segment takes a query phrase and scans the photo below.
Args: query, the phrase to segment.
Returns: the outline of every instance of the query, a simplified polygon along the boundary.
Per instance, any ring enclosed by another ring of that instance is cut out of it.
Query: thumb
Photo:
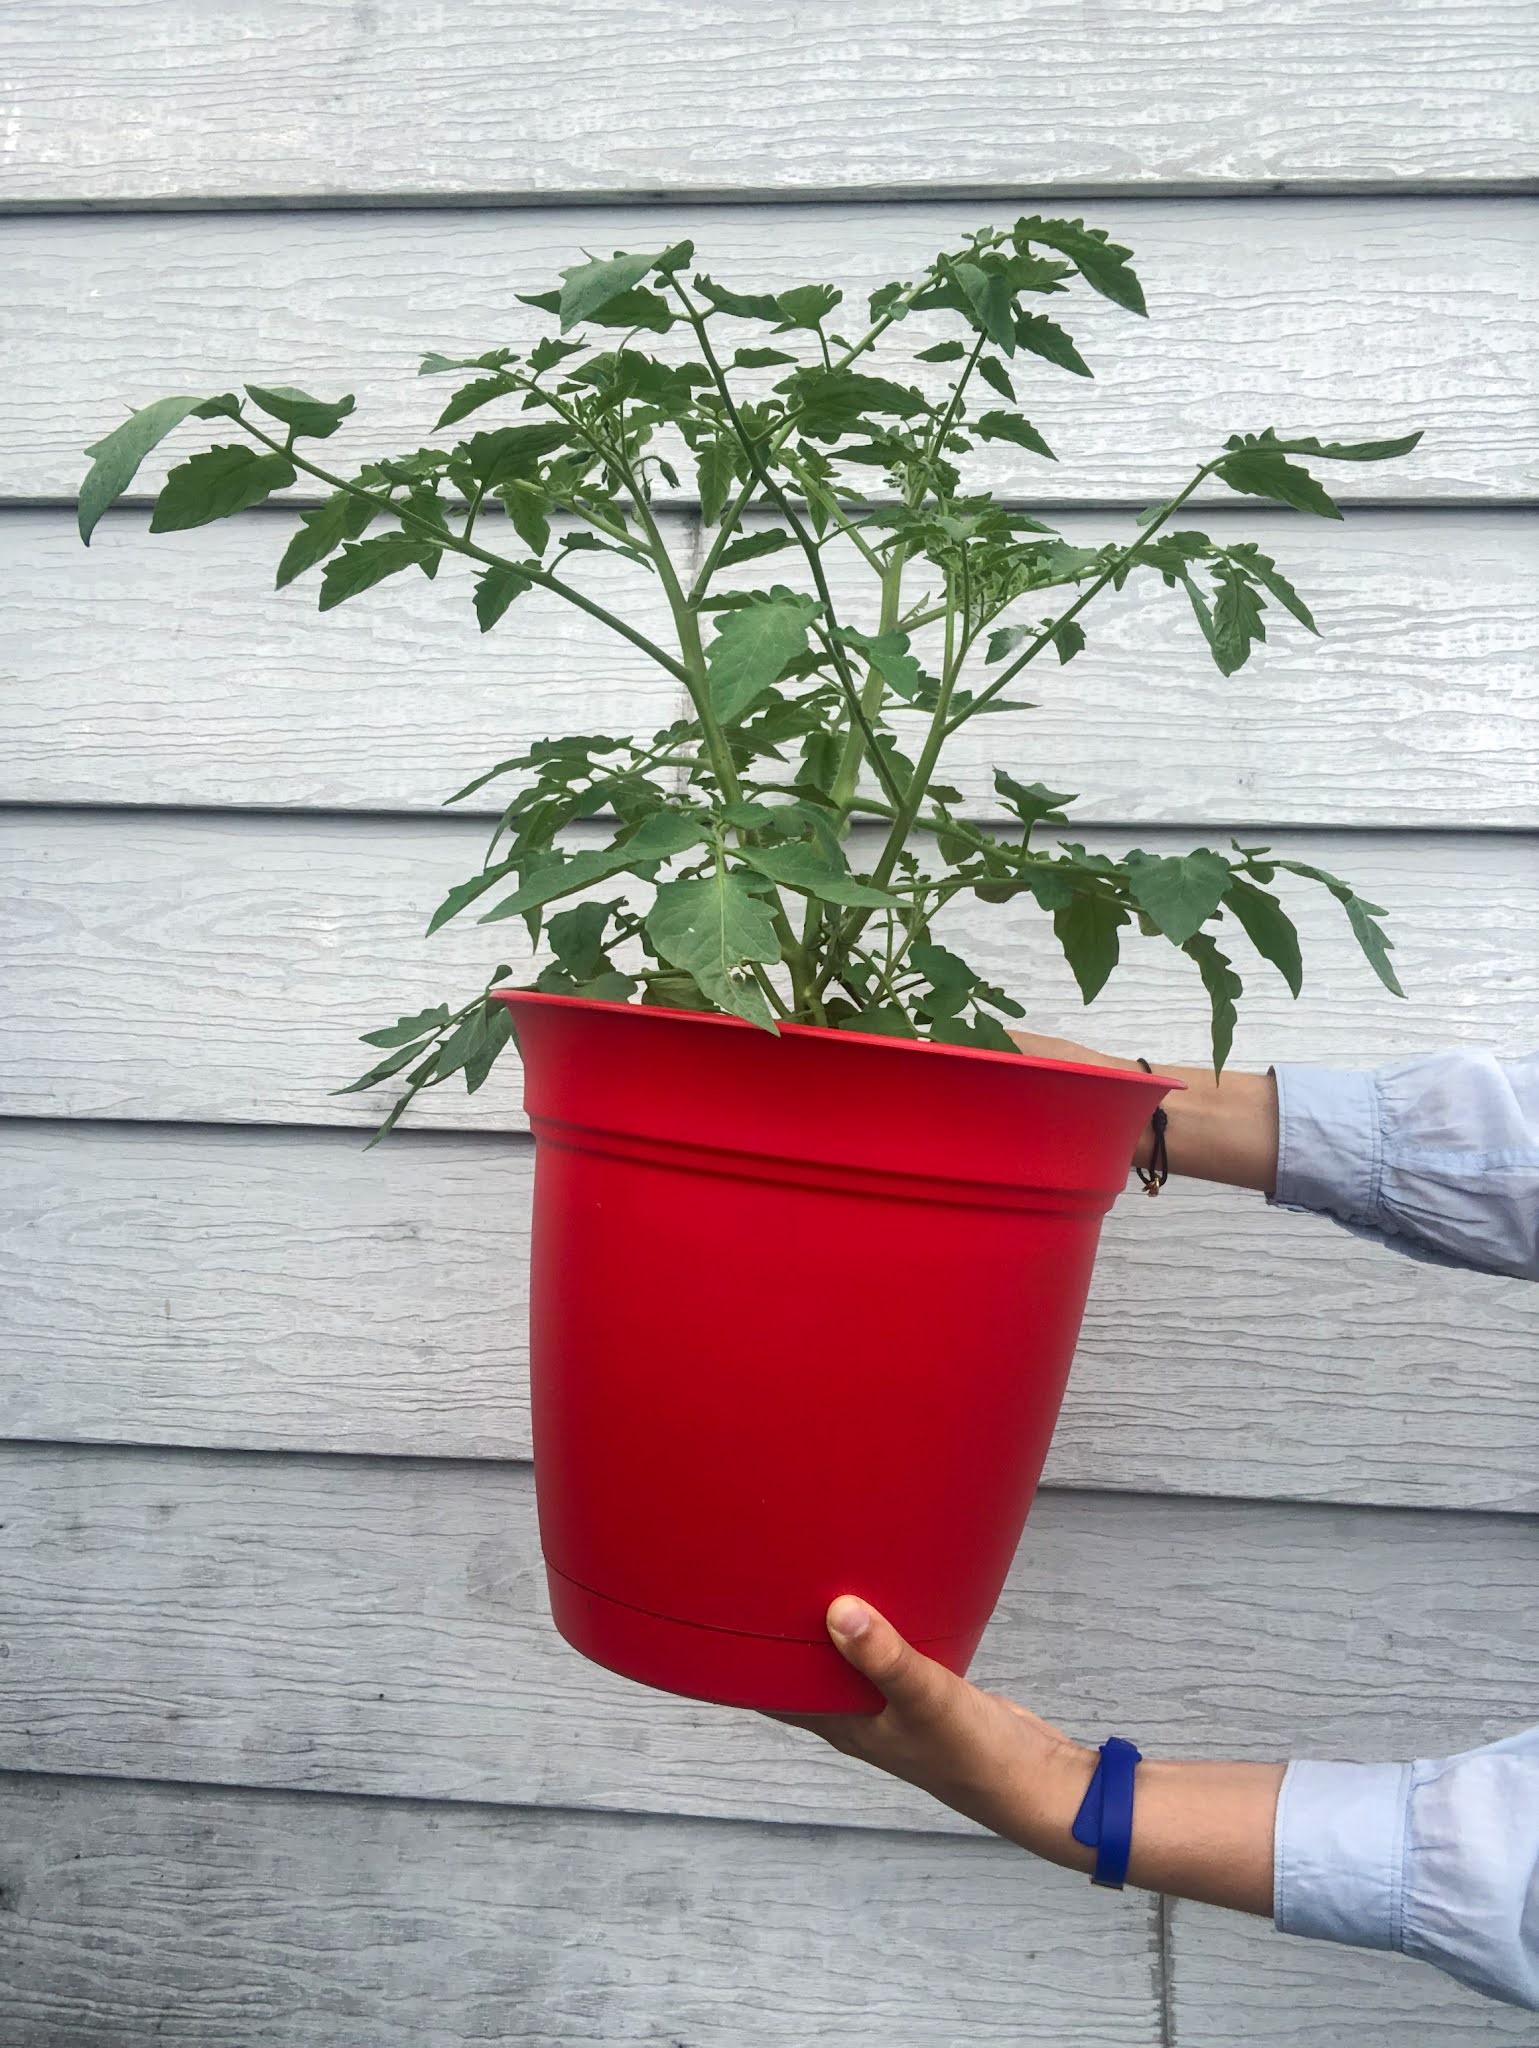
[[[831,1604],[826,1619],[829,1635],[842,1656],[881,1692],[889,1705],[907,1711],[922,1710],[936,1704],[940,1688],[938,1681],[951,1675],[906,1642],[880,1613],[853,1595],[842,1595]]]

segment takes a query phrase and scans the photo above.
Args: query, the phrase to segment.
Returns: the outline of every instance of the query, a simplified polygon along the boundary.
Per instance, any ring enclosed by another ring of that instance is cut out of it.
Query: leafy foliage
[[[1069,332],[1041,306],[1084,287],[1129,313],[1147,311],[1129,251],[1081,220],[1026,218],[942,252],[915,278],[881,285],[861,322],[833,284],[742,292],[694,269],[693,246],[586,256],[523,302],[555,323],[531,348],[423,358],[421,374],[452,380],[428,446],[352,468],[318,461],[355,409],[281,384],[145,405],[94,445],[79,505],[84,540],[159,444],[190,419],[219,422],[224,437],[172,469],[154,507],[155,531],[185,529],[239,512],[305,481],[326,494],[303,509],[276,571],[280,587],[319,567],[318,606],[328,611],[398,574],[459,562],[483,634],[533,591],[577,605],[655,663],[688,695],[689,713],[649,738],[591,734],[543,740],[476,778],[452,802],[502,782],[511,788],[480,870],[449,891],[428,929],[472,910],[487,924],[516,920],[551,954],[532,986],[592,998],[724,1011],[771,1031],[788,1019],[1006,1052],[1020,1004],[939,940],[945,909],[961,896],[1047,915],[1087,1003],[1118,967],[1124,933],[1159,938],[1189,958],[1210,998],[1215,1064],[1228,1055],[1241,988],[1228,933],[1236,929],[1297,995],[1303,972],[1297,931],[1273,886],[1281,875],[1332,895],[1385,987],[1399,993],[1378,909],[1333,875],[1253,846],[1112,857],[1061,837],[1072,797],[997,769],[998,825],[975,824],[939,775],[945,745],[971,717],[1020,706],[1008,688],[1041,655],[1068,663],[1087,647],[1085,616],[1095,598],[1151,575],[1184,598],[1222,676],[1242,671],[1279,613],[1317,632],[1308,604],[1255,543],[1220,544],[1175,516],[1208,483],[1323,517],[1341,516],[1310,464],[1388,460],[1409,453],[1419,436],[1357,443],[1237,432],[1126,540],[1079,547],[965,479],[966,459],[995,444],[1057,460],[1027,413],[1045,375],[1092,375]],[[456,1077],[478,1089],[510,1036],[508,1012],[490,993],[514,971],[505,963],[459,1008],[437,1003],[365,1036],[382,1057],[352,1088],[402,1081],[386,1129],[418,1091]],[[655,577],[673,626],[664,642],[583,585],[582,563],[611,554]],[[654,511],[656,493],[694,489],[704,559],[674,560]],[[836,543],[870,570],[870,608],[858,618],[834,603],[823,556]],[[765,590],[734,575],[771,554],[798,567]]]

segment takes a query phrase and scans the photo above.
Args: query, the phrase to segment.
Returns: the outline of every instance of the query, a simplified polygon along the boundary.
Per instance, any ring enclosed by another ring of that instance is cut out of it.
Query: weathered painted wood
[[[530,739],[571,729],[649,733],[675,716],[683,696],[667,673],[557,598],[531,593],[492,636],[479,636],[469,611],[470,577],[448,564],[434,583],[406,575],[331,617],[315,613],[315,578],[274,595],[270,575],[290,522],[256,515],[179,537],[149,537],[140,513],[110,517],[85,559],[67,512],[0,515],[13,651],[0,798],[36,802],[427,810]],[[1031,713],[993,716],[957,736],[945,765],[978,814],[998,815],[993,765],[1082,794],[1076,813],[1087,820],[1404,826],[1517,825],[1539,823],[1539,524],[1529,514],[1356,512],[1345,528],[1240,505],[1204,516],[1217,538],[1257,538],[1310,597],[1325,637],[1318,641],[1285,618],[1237,684],[1212,668],[1186,604],[1152,577],[1103,603],[1089,648],[1066,671],[1050,660],[1030,671]],[[670,642],[666,610],[648,578],[607,556],[584,557],[572,571],[593,594]],[[867,580],[833,553],[830,579],[843,617],[875,628]],[[1061,522],[1069,539],[1094,543],[1128,530],[1127,521],[1079,514]],[[681,564],[695,559],[695,528],[674,519],[667,535]],[[507,798],[499,783],[464,808],[496,811]],[[779,557],[775,579],[800,584],[793,558]]]
[[[1104,1900],[1074,1878],[996,1842],[618,1816],[603,1816],[12,1777],[0,1779],[0,1883],[8,1910],[1,1966],[7,2048],[446,2048],[493,2040],[523,2048],[618,2048],[685,2041],[697,2048],[771,2048],[880,2039],[907,2048],[952,2048],[958,2038],[1008,2048],[1073,2040],[1113,2048],[1152,2048],[1160,2037],[1152,1901],[1135,1893]]]
[[[0,1768],[594,1808],[956,1830],[957,1817],[777,1723],[653,1695],[585,1663],[559,1642],[547,1620],[526,1466],[11,1446],[0,1452],[6,1658],[0,1661]],[[1191,1754],[1439,1754],[1531,1720],[1538,1659],[1527,1609],[1536,1561],[1536,1525],[1528,1519],[1051,1493],[1041,1499],[975,1669],[978,1677],[1086,1735],[1134,1722],[1146,1749]]]
[[[0,825],[11,887],[0,910],[0,953],[9,969],[0,1004],[0,1113],[371,1126],[384,1108],[374,1096],[333,1095],[373,1057],[357,1035],[454,991],[463,1000],[501,963],[525,974],[523,925],[452,922],[429,942],[420,936],[444,889],[479,866],[486,828],[479,821],[291,818],[14,811]],[[1241,967],[1254,987],[1236,1039],[1236,1063],[1292,1058],[1353,1064],[1457,1041],[1513,1050],[1530,1044],[1539,955],[1539,860],[1522,837],[1270,834],[1277,848],[1346,876],[1391,913],[1408,1003],[1388,997],[1359,956],[1343,916],[1321,889],[1300,883],[1289,895],[1301,922],[1310,982],[1295,1005],[1272,969]],[[1154,1048],[1170,1061],[1206,1057],[1207,1003],[1191,965],[1163,942],[1131,940],[1130,961],[1088,1019],[1044,916],[976,906],[938,926],[982,969],[1026,997],[1037,1029]],[[506,1130],[522,1121],[511,1056],[474,1098],[446,1086],[415,1114],[423,1126]],[[1184,850],[1198,834],[1139,833],[1146,848]],[[1090,833],[1090,845],[1126,843]]]
[[[481,1458],[528,1456],[525,1323],[531,1152],[526,1140],[469,1136],[402,1138],[365,1157],[352,1133],[19,1123],[0,1127],[0,1437]],[[1320,1221],[1267,1210],[1255,1196],[1175,1182],[1157,1206],[1129,1196],[1110,1217],[1073,1377],[1047,1472],[1056,1486],[1507,1510],[1539,1509],[1539,1388],[1533,1368],[1534,1305],[1523,1283],[1451,1272],[1382,1253]]]
[[[1260,1920],[1182,1901],[1171,1902],[1169,1950],[1171,2038],[1183,2048],[1232,2048],[1240,2040],[1257,2048],[1404,2048],[1408,2042],[1437,2042],[1437,2048],[1473,2048],[1496,2041],[1535,2043],[1535,2016],[1483,1998],[1426,1965],[1398,1956],[1282,1937]]]
[[[444,381],[415,375],[424,350],[463,354],[527,342],[548,323],[513,296],[549,285],[582,248],[655,247],[691,235],[703,267],[740,288],[836,278],[858,309],[873,286],[914,269],[988,218],[1012,219],[1021,201],[891,207],[663,208],[636,213],[565,208],[503,214],[458,211],[13,220],[0,224],[0,256],[8,286],[8,375],[0,395],[1,497],[73,499],[85,466],[79,451],[132,406],[169,391],[222,391],[241,378],[358,394],[358,414],[324,448],[332,463],[421,445],[447,395]],[[1342,465],[1332,485],[1347,501],[1492,502],[1531,497],[1539,431],[1531,404],[1539,339],[1539,244],[1528,205],[1509,200],[1117,201],[1086,207],[1089,217],[1135,248],[1152,312],[1147,323],[1081,291],[1063,316],[1097,375],[1094,384],[1051,370],[1022,370],[1022,399],[1060,458],[1051,464],[999,442],[978,454],[969,474],[1032,502],[1142,504],[1172,491],[1234,431],[1265,428],[1340,437],[1427,430],[1422,447],[1391,467]],[[905,325],[895,363],[954,324],[930,314]],[[192,430],[167,441],[142,474],[148,488]]]
[[[1317,186],[1508,180],[1539,172],[1532,123],[1536,52],[1531,14],[1514,0],[1454,0],[1436,9],[1373,0],[1345,12],[1321,0],[1207,9],[1185,0],[1152,16],[1129,1],[1040,10],[851,0],[835,13],[735,0],[523,4],[512,11],[480,3],[426,16],[397,0],[364,9],[313,8],[298,0],[263,0],[235,21],[183,0],[99,0],[76,8],[66,37],[46,0],[10,0],[9,204],[469,195],[880,192],[930,186]]]

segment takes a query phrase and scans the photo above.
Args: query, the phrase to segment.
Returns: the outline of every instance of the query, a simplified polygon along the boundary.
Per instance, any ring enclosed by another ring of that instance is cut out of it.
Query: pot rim
[[[1161,1073],[1049,1059],[1033,1055],[907,1039],[887,1034],[858,1032],[794,1022],[777,1022],[776,1034],[829,1042],[882,1047],[908,1053],[947,1056],[970,1060],[1130,1082],[1167,1091],[1185,1091],[1187,1083]],[[583,997],[564,993],[526,989],[495,989],[489,996],[510,1006],[520,1003],[561,1008],[634,1012],[637,1016],[679,1020],[698,1025],[761,1032],[761,1027],[724,1013]]]

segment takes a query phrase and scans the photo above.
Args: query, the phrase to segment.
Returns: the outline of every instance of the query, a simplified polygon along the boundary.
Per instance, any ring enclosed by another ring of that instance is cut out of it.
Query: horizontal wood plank
[[[1507,179],[1539,172],[1530,118],[1536,52],[1531,14],[1514,0],[1452,0],[1433,11],[1362,0],[1347,13],[1323,0],[1211,10],[1184,0],[1153,15],[1128,0],[1054,10],[850,0],[835,13],[734,0],[522,4],[512,11],[479,1],[427,16],[398,0],[356,10],[264,0],[231,20],[187,0],[92,0],[75,8],[67,37],[45,0],[10,0],[10,204],[543,194],[885,192],[923,186],[1295,186]]]
[[[1172,1901],[1169,1939],[1170,2001],[1174,2040],[1184,2048],[1232,2048],[1240,2040],[1255,2048],[1403,2048],[1408,2041],[1435,2041],[1438,2048],[1477,2048],[1486,2042],[1535,2042],[1534,2016],[1483,1998],[1422,1963],[1401,1956],[1279,1936],[1261,1921],[1184,1901]]]
[[[559,1642],[548,1619],[526,1466],[9,1446],[0,1451],[7,1656],[0,1664],[0,1768],[790,1821],[973,1830],[917,1793],[764,1718],[665,1698],[590,1666]],[[1050,1493],[1040,1499],[974,1673],[1084,1736],[1131,1723],[1147,1750],[1197,1755],[1438,1755],[1532,1720],[1539,1661],[1527,1612],[1539,1525],[1521,1518]]]
[[[1151,2048],[1159,2039],[1151,1900],[1134,1893],[1106,1902],[1074,1878],[998,1842],[607,1816],[0,1777],[7,2048],[452,2048],[493,2040],[523,2048],[620,2048],[687,2041],[695,2048],[841,2047],[879,2035],[899,2048],[952,2048],[958,2037],[1002,2048],[1054,2048],[1067,2037],[1103,2048]]]
[[[469,609],[470,578],[450,562],[434,583],[406,575],[331,617],[316,614],[314,577],[274,595],[270,575],[290,522],[254,515],[192,534],[150,538],[139,514],[109,517],[86,559],[66,512],[0,514],[0,546],[13,631],[0,799],[47,802],[435,811],[452,792],[537,737],[569,731],[652,732],[682,709],[682,692],[663,670],[557,598],[531,593],[493,635],[478,635]],[[1098,602],[1087,650],[1066,670],[1050,659],[1030,670],[1031,712],[993,715],[958,734],[943,764],[976,815],[998,815],[993,766],[1081,794],[1075,815],[1089,821],[1445,827],[1539,824],[1539,520],[1521,513],[1355,513],[1345,528],[1238,505],[1204,515],[1216,539],[1254,538],[1281,562],[1313,604],[1323,640],[1283,617],[1237,684],[1214,670],[1185,601],[1152,576]],[[589,555],[574,571],[586,589],[666,643],[672,633],[656,584],[613,558]],[[870,580],[835,555],[829,575],[842,618],[875,629]],[[1126,521],[1081,514],[1059,521],[1068,539],[1091,544],[1130,530]],[[666,533],[680,563],[693,562],[699,541],[693,524],[675,518]],[[495,812],[511,785],[493,784],[463,808]],[[795,561],[782,554],[775,579],[800,584]]]
[[[358,413],[324,448],[332,464],[420,446],[447,395],[445,381],[415,375],[426,349],[457,355],[526,344],[549,323],[516,301],[516,291],[546,289],[583,248],[659,247],[689,235],[703,267],[741,290],[830,278],[857,308],[876,284],[913,271],[987,218],[1012,219],[1020,204],[928,203],[757,209],[667,206],[636,213],[545,208],[505,215],[462,211],[47,219],[0,221],[0,251],[10,298],[8,374],[0,394],[1,498],[72,500],[86,465],[80,453],[130,407],[168,392],[218,392],[243,379],[358,395]],[[1529,397],[1539,354],[1539,246],[1530,205],[1504,200],[1117,201],[1093,205],[1088,217],[1134,247],[1152,314],[1146,323],[1080,289],[1061,312],[1097,377],[1093,383],[1044,367],[1022,373],[1023,404],[1060,456],[1055,464],[1000,442],[971,458],[969,475],[1028,502],[1140,504],[1169,494],[1233,432],[1264,429],[1347,438],[1426,430],[1417,452],[1393,465],[1337,465],[1330,485],[1346,502],[1498,502],[1531,498],[1539,431]],[[902,346],[872,359],[907,370],[910,350],[955,327],[953,316],[924,315],[899,329]],[[192,443],[190,428],[163,444],[140,478],[145,489]]]
[[[0,818],[0,844],[13,883],[0,912],[0,954],[9,965],[0,1001],[0,1112],[28,1115],[373,1126],[384,1110],[374,1095],[333,1095],[373,1057],[357,1036],[452,992],[464,1001],[499,963],[527,973],[522,924],[453,921],[429,942],[420,935],[447,887],[478,869],[486,830],[478,821],[16,811]],[[1345,919],[1323,890],[1301,883],[1287,893],[1299,919],[1309,980],[1296,1005],[1272,970],[1241,965],[1250,983],[1235,1046],[1237,1064],[1293,1059],[1352,1065],[1456,1042],[1514,1051],[1530,1046],[1539,961],[1539,867],[1531,841],[1499,835],[1406,835],[1273,834],[1275,847],[1343,875],[1390,912],[1407,1003],[1388,997],[1358,954]],[[1038,911],[975,905],[937,925],[977,966],[1028,1001],[1034,1028],[1120,1046],[1150,1044],[1173,1062],[1208,1057],[1207,1003],[1191,965],[1164,942],[1129,939],[1129,961],[1088,1018],[1046,920]],[[513,1129],[523,1124],[511,1054],[474,1098],[445,1086],[412,1113],[424,1128]],[[1193,835],[1151,831],[1137,836],[1152,851],[1185,851]],[[1127,843],[1090,833],[1092,847]]]
[[[476,1458],[529,1455],[525,1330],[532,1152],[526,1140],[469,1136],[402,1138],[365,1157],[352,1133],[18,1123],[0,1127],[0,1437]],[[1056,1486],[1506,1510],[1539,1509],[1539,1391],[1533,1370],[1533,1300],[1522,1282],[1451,1272],[1383,1253],[1321,1221],[1268,1210],[1255,1196],[1175,1181],[1157,1206],[1129,1197],[1108,1220],[1079,1351],[1046,1476]]]

